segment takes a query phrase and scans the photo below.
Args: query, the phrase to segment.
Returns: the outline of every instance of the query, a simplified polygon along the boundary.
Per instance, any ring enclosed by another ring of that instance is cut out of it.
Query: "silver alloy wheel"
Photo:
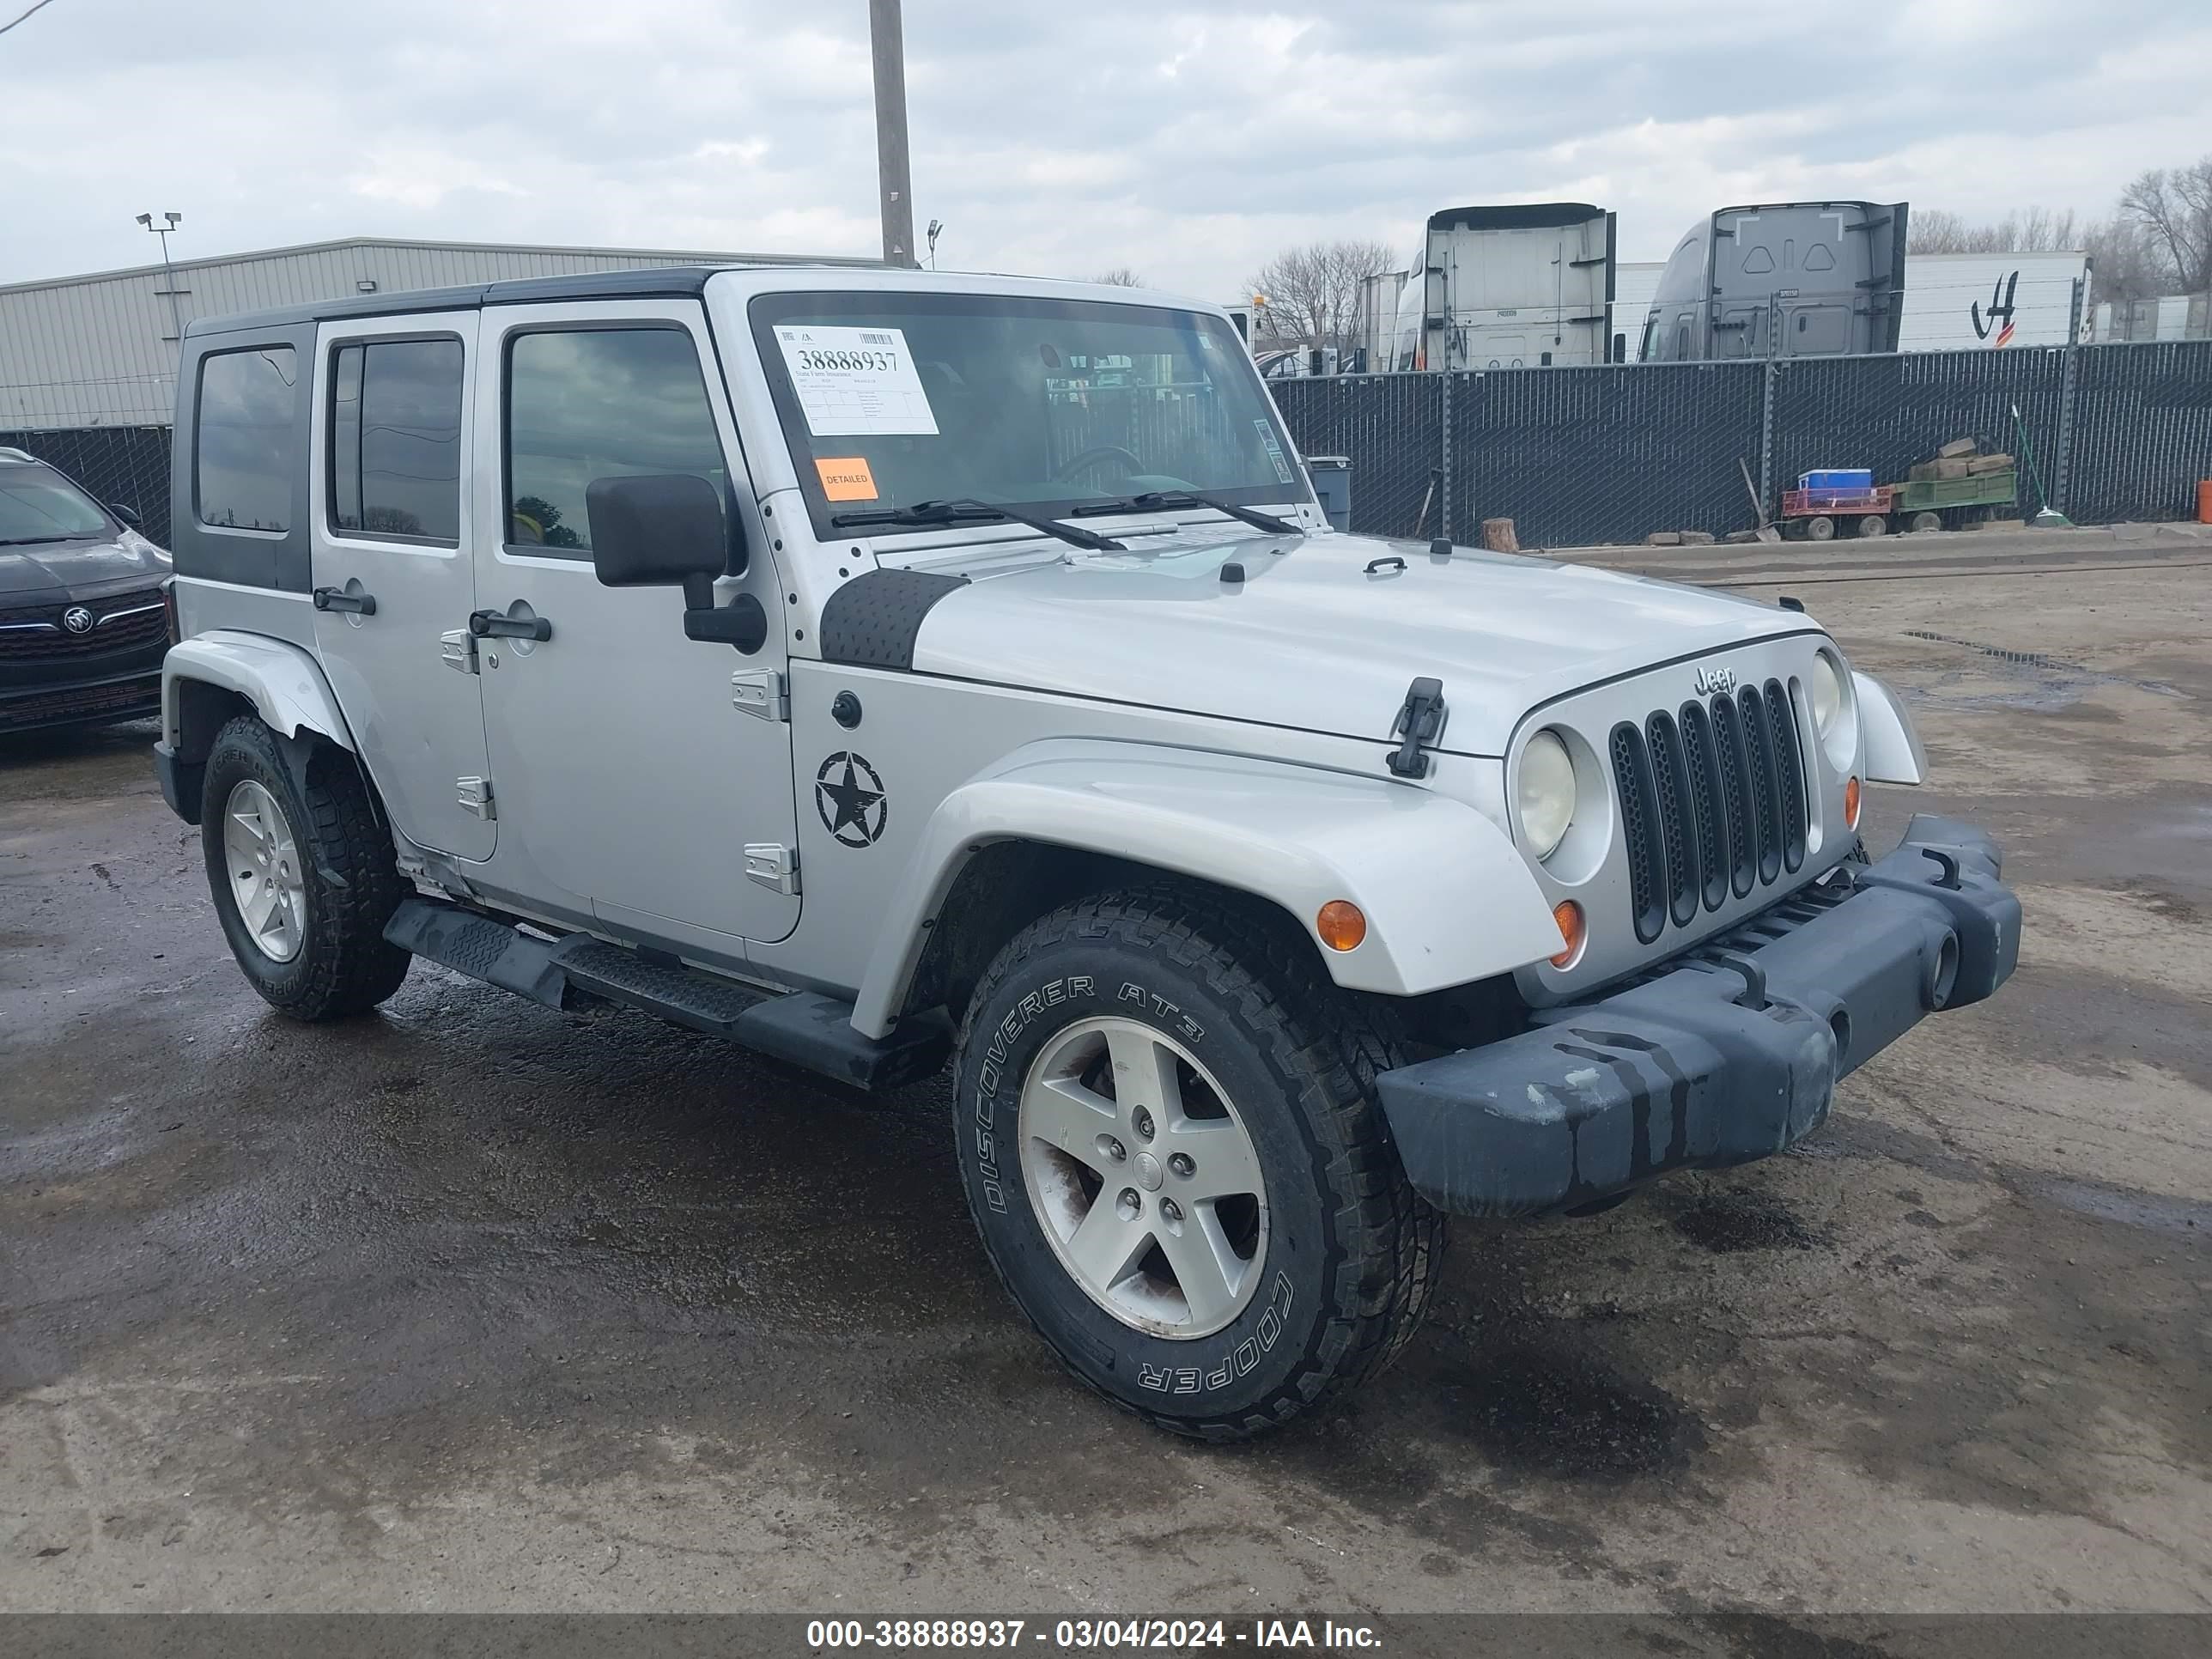
[[[227,871],[237,909],[256,948],[271,961],[285,963],[297,956],[304,939],[306,909],[304,871],[292,830],[273,795],[260,782],[248,778],[234,786],[224,807],[223,842]]]
[[[1025,1187],[1044,1232],[1070,1275],[1094,1301],[1127,1325],[1152,1334],[1179,1339],[1204,1337],[1228,1325],[1246,1307],[1261,1281],[1267,1236],[1267,1204],[1257,1152],[1235,1108],[1206,1069],[1173,1038],[1134,1020],[1109,1017],[1081,1021],[1058,1034],[1032,1063],[1022,1088],[1018,1127]]]

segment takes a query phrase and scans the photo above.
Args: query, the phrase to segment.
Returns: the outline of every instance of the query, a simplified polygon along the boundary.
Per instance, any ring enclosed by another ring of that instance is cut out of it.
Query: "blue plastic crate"
[[[1873,488],[1873,474],[1871,469],[1826,469],[1809,471],[1800,476],[1799,489],[1806,490],[1864,490]]]

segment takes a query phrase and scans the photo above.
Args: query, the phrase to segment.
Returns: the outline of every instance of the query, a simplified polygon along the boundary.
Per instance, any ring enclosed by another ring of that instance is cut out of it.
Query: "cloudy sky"
[[[2212,151],[2212,7],[2189,0],[1862,0],[1839,9],[1743,0],[1281,3],[906,0],[916,224],[943,219],[942,265],[1078,276],[1126,263],[1157,286],[1224,300],[1277,247],[1320,236],[1378,236],[1410,250],[1428,211],[1455,204],[1573,199],[1618,210],[1624,258],[1659,258],[1696,216],[1728,202],[1861,195],[1990,216],[2032,202],[2101,215],[2128,177]],[[0,100],[11,140],[0,173],[0,282],[139,264],[154,256],[136,212],[183,211],[178,258],[357,234],[850,253],[878,250],[866,0],[57,0],[0,40]],[[29,0],[0,0],[1,22]]]

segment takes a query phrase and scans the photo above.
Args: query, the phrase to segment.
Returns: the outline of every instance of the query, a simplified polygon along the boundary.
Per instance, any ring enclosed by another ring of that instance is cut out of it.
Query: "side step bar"
[[[384,932],[386,940],[416,955],[553,1008],[574,1008],[586,997],[619,1003],[864,1089],[887,1089],[928,1077],[943,1066],[954,1039],[950,1020],[940,1010],[908,1017],[885,1039],[868,1039],[849,1024],[853,1004],[815,992],[768,993],[690,967],[664,955],[628,949],[579,932],[557,940],[542,939],[506,923],[434,901],[412,897],[398,905]]]

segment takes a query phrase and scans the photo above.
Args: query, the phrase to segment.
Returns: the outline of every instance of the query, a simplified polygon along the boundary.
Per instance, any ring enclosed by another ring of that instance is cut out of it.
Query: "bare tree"
[[[2117,214],[2112,219],[2088,226],[2084,243],[2092,264],[2094,295],[2097,300],[2120,302],[2154,298],[2170,290],[2160,250],[2154,247],[2145,229],[2133,220]]]
[[[2074,210],[2032,207],[2007,213],[2002,219],[1985,224],[1971,223],[1957,212],[1941,209],[1916,210],[1910,219],[1908,252],[1917,254],[2038,252],[2078,250],[2082,246],[2082,233]]]
[[[2118,217],[2139,228],[2164,268],[2161,274],[2171,285],[2166,292],[2194,293],[2212,289],[2212,155],[2188,167],[2147,171],[2122,191]]]
[[[1094,276],[1091,280],[1095,283],[1104,285],[1130,288],[1140,288],[1147,286],[1142,276],[1133,269],[1126,265],[1111,268]]]
[[[1261,333],[1278,339],[1294,339],[1317,345],[1348,346],[1356,328],[1360,286],[1364,278],[1393,268],[1393,255],[1387,243],[1370,240],[1343,240],[1285,249],[1267,263],[1248,284],[1250,292],[1266,300],[1261,316]]]

